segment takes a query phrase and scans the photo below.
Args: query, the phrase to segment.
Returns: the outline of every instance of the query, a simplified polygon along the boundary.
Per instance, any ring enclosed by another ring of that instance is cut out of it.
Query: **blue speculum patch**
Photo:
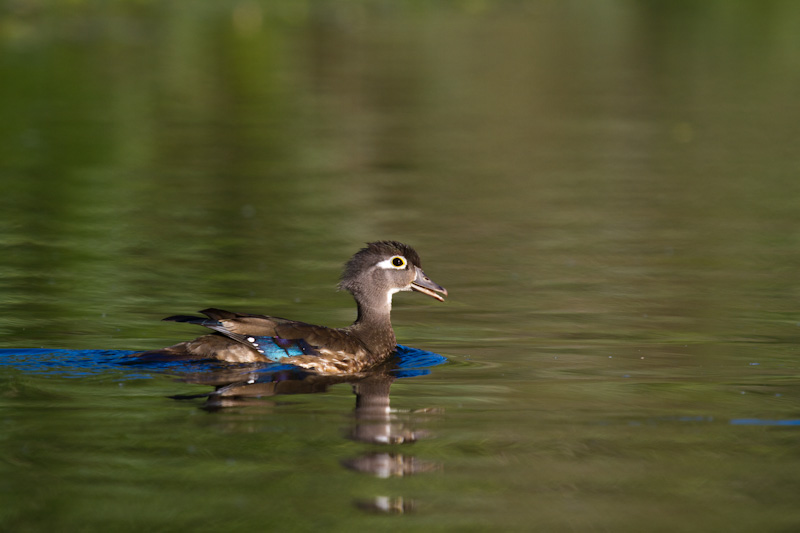
[[[255,349],[269,358],[276,361],[286,357],[306,355],[316,355],[317,353],[315,349],[302,340],[283,339],[279,337],[263,336],[256,337],[250,336],[244,339],[252,345]]]

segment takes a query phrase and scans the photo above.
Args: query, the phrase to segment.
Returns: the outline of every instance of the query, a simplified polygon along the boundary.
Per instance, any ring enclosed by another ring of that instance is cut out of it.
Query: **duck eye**
[[[391,259],[391,261],[392,265],[397,268],[405,267],[406,263],[406,262],[404,258],[400,256],[396,256]]]

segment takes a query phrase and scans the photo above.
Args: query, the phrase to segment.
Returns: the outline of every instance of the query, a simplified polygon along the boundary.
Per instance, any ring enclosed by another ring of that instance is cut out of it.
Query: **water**
[[[791,531],[800,527],[797,444],[800,404],[796,268],[800,261],[800,157],[797,150],[800,9],[792,2],[713,2],[667,5],[648,2],[349,3],[240,1],[193,6],[128,1],[110,5],[17,3],[0,15],[0,304],[0,531],[354,530],[443,531]],[[191,337],[197,329],[159,319],[212,306],[341,326],[354,319],[352,300],[334,290],[342,263],[366,241],[389,238],[409,242],[420,252],[426,272],[451,293],[444,305],[416,294],[397,294],[392,318],[401,344],[446,356],[447,363],[358,385],[343,383],[318,383],[278,395],[260,373],[254,395],[208,395],[229,376],[219,368],[132,368],[113,361],[123,351],[162,347]],[[389,388],[392,416],[376,416]]]

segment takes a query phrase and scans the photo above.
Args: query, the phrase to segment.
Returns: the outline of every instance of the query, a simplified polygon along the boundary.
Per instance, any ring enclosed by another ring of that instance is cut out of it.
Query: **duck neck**
[[[377,356],[384,356],[395,350],[396,340],[391,323],[391,295],[370,296],[354,294],[358,309],[358,315],[356,320],[348,329],[358,337],[370,352]]]

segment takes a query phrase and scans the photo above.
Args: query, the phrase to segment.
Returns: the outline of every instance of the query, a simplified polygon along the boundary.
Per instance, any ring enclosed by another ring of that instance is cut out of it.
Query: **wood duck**
[[[419,255],[410,246],[394,241],[370,242],[346,263],[338,288],[349,291],[357,302],[358,316],[352,325],[342,328],[331,328],[270,316],[237,313],[211,308],[199,311],[207,317],[180,315],[168,317],[163,320],[201,325],[216,332],[162,349],[134,354],[142,360],[217,360],[237,363],[278,362],[306,368],[319,373],[355,373],[380,363],[393,353],[396,347],[396,341],[390,319],[392,297],[395,292],[413,290],[443,301],[448,292],[429,278],[422,270]]]

